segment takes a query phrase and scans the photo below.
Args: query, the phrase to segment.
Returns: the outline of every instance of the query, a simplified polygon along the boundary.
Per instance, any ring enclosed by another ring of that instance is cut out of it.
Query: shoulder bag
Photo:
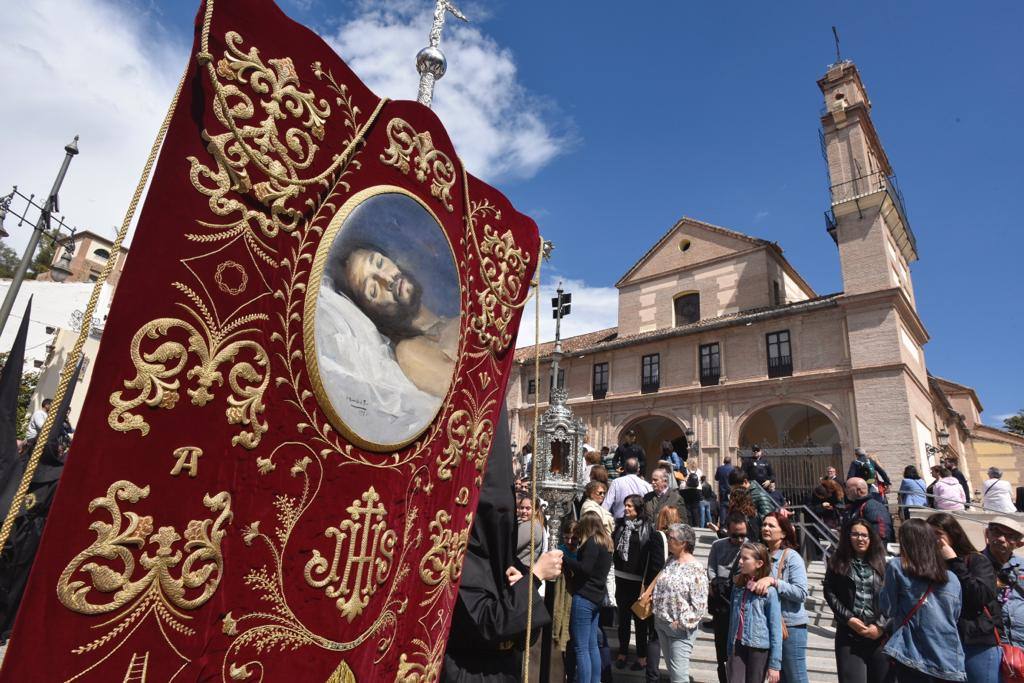
[[[636,617],[644,621],[653,615],[653,590],[660,574],[660,571],[646,588],[642,588],[641,594],[638,598],[631,606],[631,610]],[[664,563],[667,564],[668,557],[667,538],[663,531],[656,532],[661,536],[663,544],[664,558]],[[645,567],[644,575],[646,576],[647,570],[649,566],[649,556],[648,561]]]
[[[982,609],[992,622],[997,645],[1001,649],[1002,660],[1000,666],[1001,676],[1003,683],[1024,683],[1024,650],[1015,646],[1010,642],[1003,641],[1001,637],[995,620],[986,606]],[[1021,591],[1018,585],[1014,584],[1013,588],[1024,597],[1024,591]]]

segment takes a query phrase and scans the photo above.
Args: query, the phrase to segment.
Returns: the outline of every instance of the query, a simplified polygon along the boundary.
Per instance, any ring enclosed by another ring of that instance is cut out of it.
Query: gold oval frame
[[[412,437],[399,442],[386,444],[369,441],[357,434],[338,414],[326,392],[320,376],[316,343],[316,312],[323,274],[329,252],[345,221],[356,208],[371,198],[385,194],[400,194],[412,199],[430,215],[449,247],[459,289],[459,319],[463,319],[463,289],[458,262],[455,251],[442,223],[434,211],[418,196],[401,187],[390,185],[377,185],[360,191],[351,196],[332,217],[322,236],[313,260],[305,294],[303,330],[306,366],[317,402],[334,428],[351,443],[369,451],[384,453],[396,451],[412,443],[424,433],[447,408],[456,379],[460,364],[456,363],[446,395],[436,411]],[[461,351],[463,332],[460,328],[459,347]]]

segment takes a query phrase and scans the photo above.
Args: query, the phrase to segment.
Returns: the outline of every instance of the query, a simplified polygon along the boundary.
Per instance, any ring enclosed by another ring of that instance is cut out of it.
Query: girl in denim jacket
[[[938,681],[967,681],[964,652],[957,626],[962,607],[961,586],[957,576],[949,571],[940,552],[940,544],[932,528],[922,519],[911,518],[902,524],[899,534],[900,556],[887,564],[879,601],[882,613],[890,619],[890,634],[883,651],[894,663],[896,682],[901,683],[934,683]]]
[[[770,574],[770,561],[767,548],[762,544],[746,542],[742,545],[739,554],[735,581],[737,589],[732,591],[731,610],[728,639],[728,681],[735,683],[779,683],[782,653],[782,620],[780,603],[777,591],[771,586],[762,596],[753,591],[755,583]]]

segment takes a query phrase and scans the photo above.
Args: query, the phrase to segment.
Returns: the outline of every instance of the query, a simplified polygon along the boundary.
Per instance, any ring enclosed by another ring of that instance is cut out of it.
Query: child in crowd
[[[740,547],[735,582],[737,589],[732,592],[732,597],[728,641],[728,680],[733,683],[779,683],[782,654],[782,618],[779,597],[775,588],[770,586],[765,596],[758,595],[752,590],[757,581],[770,575],[771,566],[767,548],[763,544],[747,542]]]

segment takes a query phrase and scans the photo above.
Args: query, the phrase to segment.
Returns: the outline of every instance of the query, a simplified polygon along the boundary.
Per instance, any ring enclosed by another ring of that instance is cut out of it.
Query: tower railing
[[[880,191],[887,192],[898,212],[907,232],[907,236],[916,250],[916,241],[911,230],[902,193],[895,175],[888,175],[880,171],[876,171],[843,182],[831,185],[829,189],[832,207],[848,201],[853,201]]]

